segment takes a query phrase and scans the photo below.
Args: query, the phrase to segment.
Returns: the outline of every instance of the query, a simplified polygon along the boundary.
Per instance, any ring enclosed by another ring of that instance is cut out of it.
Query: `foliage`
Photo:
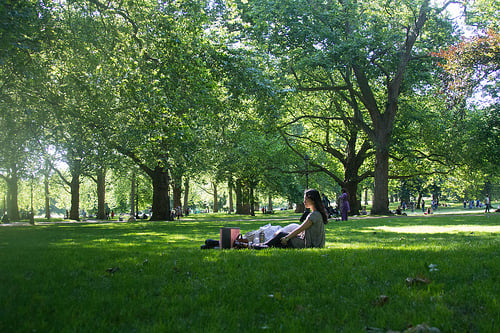
[[[311,157],[308,173],[310,184],[332,196],[343,181],[352,180],[368,183],[375,167],[373,130],[377,127],[369,111],[385,109],[391,75],[397,72],[398,58],[417,15],[416,6],[426,2],[353,2],[286,1],[282,3],[265,1],[193,1],[157,2],[148,0],[132,1],[39,1],[3,1],[0,6],[0,128],[4,136],[0,140],[0,169],[3,180],[10,180],[11,194],[19,184],[21,208],[29,207],[30,183],[41,184],[40,178],[47,173],[51,180],[50,194],[53,205],[64,210],[69,207],[68,184],[73,185],[72,209],[78,216],[78,206],[93,208],[97,194],[94,183],[97,172],[107,175],[107,201],[125,212],[130,199],[130,174],[140,168],[139,206],[141,210],[151,206],[157,185],[150,175],[158,169],[168,178],[208,179],[215,183],[238,179],[251,184],[261,196],[286,197],[289,202],[300,201],[305,182],[304,154]],[[398,97],[398,111],[391,134],[390,151],[390,177],[400,178],[431,173],[445,174],[456,165],[472,165],[491,175],[497,173],[497,108],[480,110],[465,123],[447,115],[438,96],[433,95],[441,68],[434,68],[429,53],[453,41],[449,22],[438,14],[438,9],[424,7],[428,15],[425,28],[416,40]],[[66,179],[66,188],[46,169],[49,163]],[[473,11],[487,11],[488,1],[475,1]],[[42,187],[35,189],[35,206],[43,204]],[[496,12],[483,21],[473,21],[494,26]],[[167,183],[161,206],[168,206]],[[476,140],[481,140],[481,149],[473,149]],[[134,163],[125,163],[123,154]],[[489,54],[483,54],[483,67]],[[380,124],[391,123],[387,117]],[[1,189],[8,189],[2,180]]]
[[[498,76],[500,72],[500,34],[492,29],[488,29],[483,36],[477,36],[467,39],[440,52],[433,55],[444,59],[441,65],[445,70],[447,74],[447,91],[451,93],[450,98],[455,104],[459,104],[469,97],[480,88],[484,92],[489,91],[491,97],[498,98]]]
[[[500,24],[500,3],[496,0],[477,0],[473,1],[468,1],[466,9],[466,23],[477,27],[481,29],[491,28],[492,29],[498,31]]]

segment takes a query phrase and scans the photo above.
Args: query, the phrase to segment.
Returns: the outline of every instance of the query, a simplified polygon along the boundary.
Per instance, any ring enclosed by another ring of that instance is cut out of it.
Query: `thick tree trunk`
[[[189,208],[188,204],[189,198],[189,179],[188,177],[184,177],[184,194],[183,209],[184,215],[187,216],[189,215]]]
[[[374,192],[373,205],[371,211],[371,215],[380,215],[389,214],[388,184],[389,158],[388,150],[386,145],[376,145],[375,169],[374,184]]]
[[[18,201],[18,182],[17,169],[13,169],[9,177],[5,178],[7,185],[7,215],[10,221],[18,221],[20,218],[19,214]]]
[[[296,203],[296,206],[295,213],[304,213],[305,209],[306,209],[304,203]]]
[[[214,181],[212,184],[213,194],[213,212],[216,213],[217,213],[219,208],[218,201],[218,192],[217,185]]]
[[[272,196],[270,194],[268,197],[268,205],[267,210],[268,212],[272,212],[273,210]]]
[[[243,185],[241,181],[237,180],[236,183],[236,187],[235,191],[236,195],[236,214],[249,215],[251,214],[251,209],[249,200],[248,189]]]
[[[182,193],[182,176],[174,176],[172,180],[173,200],[173,206],[174,208],[178,207],[182,207],[182,201],[181,203]]]
[[[171,214],[171,210],[169,192],[169,187],[170,179],[168,171],[163,168],[157,165],[151,174],[153,189],[153,197],[152,214],[151,221],[159,221],[172,220]]]
[[[352,182],[347,182],[344,184],[344,188],[345,188],[348,194],[348,200],[350,207],[350,215],[358,215],[361,208],[361,204],[357,196],[357,189],[359,184],[358,182],[350,181]]]
[[[236,196],[236,214],[244,214],[243,207],[243,194],[241,182],[237,181],[236,182],[235,192]]]
[[[98,204],[97,219],[102,219],[102,220],[106,219],[105,195],[106,191],[105,186],[106,171],[105,168],[99,168],[97,171],[97,198]]]
[[[80,177],[79,173],[73,172],[72,173],[72,179],[70,183],[71,199],[71,203],[70,214],[69,219],[79,221],[79,194],[80,184],[79,177]]]

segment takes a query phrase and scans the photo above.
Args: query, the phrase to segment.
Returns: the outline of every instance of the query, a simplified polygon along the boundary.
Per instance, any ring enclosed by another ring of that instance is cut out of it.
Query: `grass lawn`
[[[195,216],[173,222],[103,223],[66,223],[8,226],[0,226],[0,332],[237,332],[366,332],[368,328],[400,331],[424,323],[443,332],[500,332],[500,214],[418,215],[403,217],[360,218],[342,222],[331,221],[327,226],[326,248],[299,250],[199,250],[206,238],[218,238],[220,226],[241,227],[242,234],[268,223],[283,226],[298,219],[298,214],[281,212],[272,215],[248,217],[211,214]]]

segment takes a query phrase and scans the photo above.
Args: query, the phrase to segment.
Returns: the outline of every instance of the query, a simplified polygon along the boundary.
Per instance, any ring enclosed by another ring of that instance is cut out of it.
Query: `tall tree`
[[[263,1],[241,2],[242,19],[250,23],[250,35],[265,45],[266,49],[281,61],[284,70],[289,69],[296,79],[295,86],[300,91],[328,91],[337,92],[351,108],[353,124],[363,130],[372,142],[375,152],[373,214],[388,213],[388,203],[389,155],[392,135],[398,109],[399,98],[402,93],[413,93],[410,84],[404,84],[410,62],[422,62],[422,55],[426,55],[435,43],[442,42],[446,34],[440,34],[450,25],[443,25],[436,17],[441,10],[433,10],[428,0],[409,3],[405,1],[374,1],[370,2],[348,1],[290,1],[285,4]],[[317,76],[316,68],[324,69],[323,75]],[[429,20],[428,29],[423,30]]]
[[[43,4],[31,1],[8,1],[0,3],[0,22],[2,22],[0,29],[0,125],[2,136],[0,140],[0,177],[7,183],[8,193],[7,204],[9,217],[15,220],[19,218],[18,207],[18,180],[28,172],[27,167],[29,161],[39,149],[37,142],[44,119],[44,115],[35,98],[29,93],[31,88],[38,84],[39,69],[33,57],[41,51],[41,41],[51,36],[50,16]]]
[[[205,28],[210,24],[205,11],[209,3],[184,1],[172,3],[156,3],[145,1],[135,4],[130,3],[90,1],[91,7],[112,24],[116,24],[109,17],[119,17],[123,23],[119,26],[123,39],[115,38],[116,46],[112,54],[118,60],[114,63],[104,64],[110,67],[109,71],[116,74],[118,100],[113,112],[114,116],[113,123],[109,126],[99,124],[100,131],[105,130],[109,134],[111,143],[118,151],[132,159],[152,180],[153,188],[153,220],[164,220],[170,218],[170,208],[169,189],[173,175],[179,180],[179,172],[190,160],[182,158],[182,146],[197,146],[196,141],[200,135],[204,135],[203,126],[214,120],[214,106],[218,104],[219,90],[208,62],[216,61],[217,53],[212,41],[205,37]],[[112,70],[117,66],[121,70]]]

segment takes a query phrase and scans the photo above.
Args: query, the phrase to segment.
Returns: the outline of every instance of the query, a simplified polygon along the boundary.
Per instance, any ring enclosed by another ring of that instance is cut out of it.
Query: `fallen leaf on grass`
[[[373,304],[375,306],[383,306],[388,303],[389,299],[389,297],[385,295],[380,295],[377,299]]]
[[[121,270],[120,269],[119,267],[112,267],[114,268],[110,268],[106,269],[106,273],[107,272],[111,274],[115,274],[114,273]]]
[[[434,272],[432,271],[437,271],[440,270],[436,267],[439,267],[435,264],[431,264],[428,266],[429,270],[429,271]]]
[[[432,282],[426,278],[421,276],[416,276],[418,277],[408,277],[406,280],[406,284],[409,286],[411,286],[419,284],[429,284]]]
[[[281,300],[282,298],[282,294],[279,292],[274,293],[276,294],[269,294],[268,297],[270,298],[274,298],[278,300]]]

